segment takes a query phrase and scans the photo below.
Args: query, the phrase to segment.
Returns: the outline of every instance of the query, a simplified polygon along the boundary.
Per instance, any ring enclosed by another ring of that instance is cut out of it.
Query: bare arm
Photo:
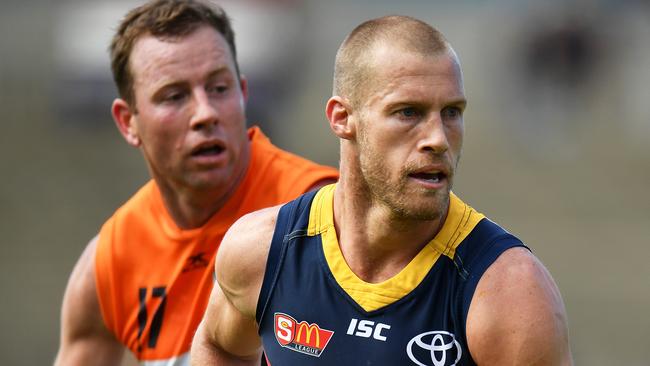
[[[94,263],[95,254],[98,236],[91,240],[79,259],[71,275],[64,295],[62,308],[61,319],[60,345],[54,366],[92,365],[97,366],[120,364],[124,348],[108,330],[104,324],[100,310],[96,291]]]
[[[543,365],[573,365],[569,346],[566,314],[559,290],[548,272],[537,258],[524,248],[512,248],[503,253],[488,269],[480,280],[471,303],[466,326],[469,351],[479,366],[500,365],[524,365],[528,366]]]
[[[215,264],[215,271],[217,279],[205,315],[194,337],[191,352],[191,362],[192,366],[207,365],[259,365],[262,352],[261,341],[257,332],[258,328],[255,318],[255,312],[265,270],[267,257],[279,208],[278,206],[247,215],[238,220],[228,231],[221,243]]]

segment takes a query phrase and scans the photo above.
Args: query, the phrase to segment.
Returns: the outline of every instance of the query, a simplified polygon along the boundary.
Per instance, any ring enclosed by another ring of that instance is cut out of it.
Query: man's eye
[[[412,107],[407,107],[398,111],[401,116],[407,118],[413,118],[419,116],[419,112],[416,108]]]
[[[444,119],[454,119],[458,118],[462,116],[462,111],[460,108],[456,107],[447,107],[442,110],[441,115]]]
[[[213,93],[221,94],[226,92],[228,90],[228,86],[226,85],[221,84],[219,85],[215,85],[209,88],[208,90]]]
[[[166,95],[165,94],[164,100],[166,101],[173,102],[180,101],[185,97],[185,93],[179,92],[174,92]]]

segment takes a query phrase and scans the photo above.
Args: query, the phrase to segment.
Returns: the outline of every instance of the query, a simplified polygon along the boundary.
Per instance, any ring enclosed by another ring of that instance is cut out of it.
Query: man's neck
[[[163,203],[170,217],[174,222],[178,228],[186,230],[198,228],[202,226],[225,205],[229,198],[233,195],[237,185],[224,190],[212,189],[200,190],[189,187],[173,187],[159,180],[155,180],[158,186],[161,194]]]
[[[350,182],[341,181],[337,186],[334,199],[334,220],[340,247],[346,261],[354,273],[366,282],[377,283],[385,281],[400,272],[440,230],[446,215],[434,220],[399,219],[385,204],[379,203],[363,194],[359,194],[359,189]]]
[[[180,229],[186,230],[201,227],[215,214],[224,206],[228,199],[232,196],[232,192],[203,191],[175,189],[167,187],[164,185],[159,185],[164,205],[172,219]]]

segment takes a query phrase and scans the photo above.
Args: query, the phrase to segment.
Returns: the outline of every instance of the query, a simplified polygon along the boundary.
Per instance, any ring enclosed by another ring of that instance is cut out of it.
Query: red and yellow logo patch
[[[312,356],[319,357],[326,347],[334,332],[326,329],[322,329],[315,323],[310,324],[305,321],[297,322],[292,316],[282,313],[274,313],[275,331],[275,335],[277,340],[281,346],[302,353]]]

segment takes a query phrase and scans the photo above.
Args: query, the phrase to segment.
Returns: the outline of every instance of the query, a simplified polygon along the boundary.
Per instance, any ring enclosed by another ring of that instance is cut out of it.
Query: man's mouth
[[[410,177],[432,183],[438,183],[445,179],[447,175],[442,172],[419,172],[417,173],[413,173],[409,174]]]
[[[191,155],[196,157],[201,156],[212,156],[217,155],[223,152],[224,148],[220,145],[215,143],[216,144],[205,144],[198,147],[192,150]]]

